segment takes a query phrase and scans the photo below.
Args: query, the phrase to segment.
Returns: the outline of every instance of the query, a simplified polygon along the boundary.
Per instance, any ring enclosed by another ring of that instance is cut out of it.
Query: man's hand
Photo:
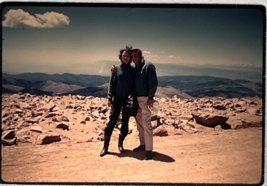
[[[107,104],[109,105],[107,106],[112,108],[113,106],[113,104]]]
[[[114,66],[116,65],[112,65],[111,69],[111,73],[116,73],[117,72],[117,68]]]
[[[152,108],[153,106],[154,100],[147,100],[147,104],[149,108]]]

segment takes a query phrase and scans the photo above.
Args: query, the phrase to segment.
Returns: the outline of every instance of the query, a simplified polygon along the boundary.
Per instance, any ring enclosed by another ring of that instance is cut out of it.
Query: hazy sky
[[[23,6],[17,7],[8,6],[3,8],[3,72],[16,73],[33,72],[61,73],[66,72],[87,74],[89,65],[102,61],[115,61],[119,63],[118,56],[118,51],[127,45],[131,45],[135,48],[140,48],[143,52],[145,59],[155,63],[196,64],[262,66],[263,60],[263,20],[264,16],[259,9],[255,9],[251,6],[246,8],[204,8],[198,7],[176,8],[104,7],[27,7]]]

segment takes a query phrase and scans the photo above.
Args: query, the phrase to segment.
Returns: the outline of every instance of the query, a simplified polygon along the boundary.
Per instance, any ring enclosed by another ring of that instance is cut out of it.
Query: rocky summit
[[[58,96],[50,96],[46,95],[42,96],[32,95],[28,93],[20,93],[12,95],[2,94],[2,145],[6,146],[17,145],[24,143],[35,145],[41,145],[55,143],[60,143],[67,141],[77,143],[102,141],[104,137],[104,129],[109,119],[109,114],[110,110],[107,104],[107,99],[98,97],[74,95]],[[262,111],[263,103],[261,98],[257,97],[233,98],[213,97],[185,99],[174,96],[171,98],[165,97],[155,98],[159,103],[159,108],[155,113],[153,110],[151,120],[154,131],[154,136],[158,136],[162,137],[172,135],[194,134],[200,132],[207,127],[216,130],[235,130],[250,127],[261,127],[263,122]],[[138,135],[134,118],[131,116],[129,124],[129,135]],[[119,133],[121,122],[120,117],[113,133]],[[84,125],[82,130],[77,126]]]

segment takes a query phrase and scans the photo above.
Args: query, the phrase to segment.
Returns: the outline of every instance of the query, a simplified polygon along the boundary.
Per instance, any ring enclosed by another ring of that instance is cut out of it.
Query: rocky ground
[[[103,144],[103,130],[108,120],[109,111],[106,98],[87,97],[75,95],[61,96],[37,96],[19,93],[11,95],[2,95],[2,180],[9,182],[90,182],[173,183],[260,183],[262,174],[262,141],[263,136],[262,125],[262,100],[258,97],[253,97],[226,99],[221,97],[193,99],[167,98],[156,98],[160,105],[158,113],[153,113],[152,120],[154,131],[154,160],[144,161],[144,152],[133,153],[132,149],[139,145],[138,134],[134,118],[130,118],[129,127],[129,133],[125,141],[124,145],[127,150],[125,154],[118,154],[117,143],[120,126],[120,120],[114,131],[109,149],[111,153],[101,158],[99,154]]]

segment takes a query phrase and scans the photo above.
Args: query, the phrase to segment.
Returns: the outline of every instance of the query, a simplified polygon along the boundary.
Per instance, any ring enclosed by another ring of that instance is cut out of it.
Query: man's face
[[[139,55],[139,52],[135,51],[136,52],[132,52],[132,61],[136,64],[134,65],[139,65],[141,61],[142,57],[142,56]]]
[[[130,62],[130,54],[128,52],[124,51],[123,50],[122,57],[122,61],[127,64]]]

